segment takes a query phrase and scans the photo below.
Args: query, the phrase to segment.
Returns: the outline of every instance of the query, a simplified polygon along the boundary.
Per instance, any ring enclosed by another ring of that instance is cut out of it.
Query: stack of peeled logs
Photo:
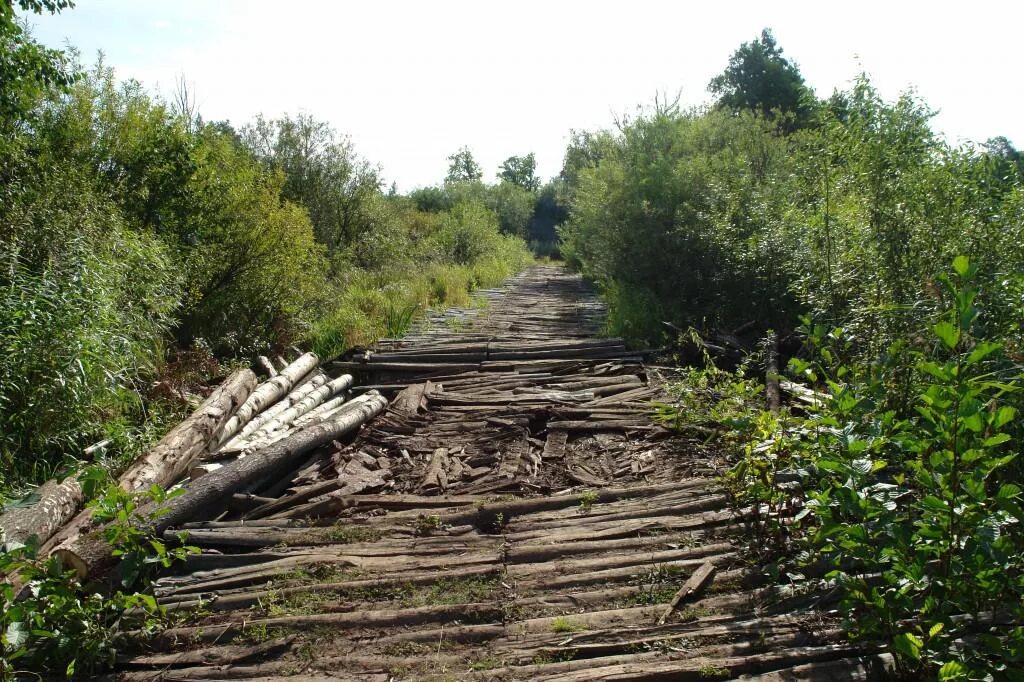
[[[256,493],[277,487],[291,479],[288,474],[304,465],[311,454],[317,457],[319,448],[355,430],[388,407],[386,399],[374,390],[348,400],[353,378],[347,373],[332,379],[324,373],[315,354],[307,352],[277,371],[267,360],[260,363],[271,376],[259,384],[252,369],[237,370],[218,386],[197,410],[133,463],[117,481],[128,492],[144,491],[154,485],[183,487],[185,492],[161,504],[164,511],[153,521],[142,508],[136,520],[157,534],[188,521],[206,520],[220,516],[236,493]],[[27,510],[19,510],[17,518],[0,517],[0,533],[22,541],[34,535],[42,543],[41,551],[61,558],[66,568],[73,568],[81,578],[102,576],[116,564],[111,547],[103,540],[87,510],[74,515],[81,503],[81,492],[75,483],[51,482],[40,488],[41,500]]]

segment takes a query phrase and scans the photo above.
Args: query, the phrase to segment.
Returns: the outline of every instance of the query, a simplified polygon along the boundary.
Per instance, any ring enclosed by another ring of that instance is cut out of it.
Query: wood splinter
[[[679,605],[689,597],[695,594],[705,587],[712,580],[716,570],[716,566],[709,561],[703,564],[694,572],[683,586],[675,595],[658,620],[657,625],[664,625],[668,619]]]

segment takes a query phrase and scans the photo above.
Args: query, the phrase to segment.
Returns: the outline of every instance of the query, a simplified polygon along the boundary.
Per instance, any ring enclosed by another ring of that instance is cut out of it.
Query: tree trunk
[[[248,397],[235,414],[224,427],[218,443],[225,443],[241,430],[252,418],[286,395],[298,381],[311,372],[318,365],[318,357],[313,353],[306,353],[285,368],[276,376],[259,385]]]
[[[256,375],[248,368],[236,372],[223,382],[192,415],[173,429],[154,447],[132,465],[119,479],[120,486],[130,492],[144,490],[155,484],[165,487],[170,485],[185,475],[196,461],[220,436],[223,429],[237,409],[246,402],[256,385]]]
[[[54,480],[48,481],[38,488],[39,501],[30,507],[12,510],[0,516],[0,538],[4,542],[15,542],[24,543],[34,535],[41,544],[51,537],[53,533],[74,515],[83,501],[83,492],[77,479],[70,477],[61,482]]]

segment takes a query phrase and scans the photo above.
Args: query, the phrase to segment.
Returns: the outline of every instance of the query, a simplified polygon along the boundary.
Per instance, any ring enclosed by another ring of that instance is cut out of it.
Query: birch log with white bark
[[[290,436],[243,459],[236,460],[195,480],[183,495],[170,500],[161,505],[167,512],[155,520],[149,530],[158,535],[169,528],[187,522],[212,518],[221,512],[232,495],[259,481],[278,475],[285,475],[300,458],[314,450],[358,428],[365,422],[384,411],[388,401],[380,395],[374,395],[352,408],[342,411],[329,421],[300,430]],[[75,570],[80,579],[100,577],[115,564],[110,547],[98,531],[77,535],[55,548],[51,555],[60,558],[65,567]]]
[[[155,484],[166,487],[183,477],[203,453],[220,438],[222,431],[238,409],[247,402],[257,384],[255,374],[249,369],[243,369],[234,373],[217,388],[195,412],[173,429],[155,446],[138,459],[119,479],[120,486],[127,491],[134,492],[146,489]]]
[[[313,370],[318,365],[318,357],[313,353],[306,353],[282,370],[278,375],[260,384],[251,394],[225,426],[220,437],[219,443],[223,444],[233,437],[254,417],[265,409],[285,396],[299,381]]]
[[[44,542],[76,513],[83,500],[83,491],[77,478],[70,477],[62,481],[52,480],[46,482],[37,489],[38,501],[29,507],[14,509],[0,515],[0,542],[12,542],[25,543],[34,536],[40,543]]]

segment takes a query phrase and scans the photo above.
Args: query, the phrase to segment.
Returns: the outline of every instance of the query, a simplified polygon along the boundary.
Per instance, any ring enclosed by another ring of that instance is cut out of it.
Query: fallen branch
[[[705,587],[713,578],[717,568],[712,562],[708,561],[703,564],[694,572],[683,586],[675,595],[657,622],[658,625],[664,625],[679,604]]]

